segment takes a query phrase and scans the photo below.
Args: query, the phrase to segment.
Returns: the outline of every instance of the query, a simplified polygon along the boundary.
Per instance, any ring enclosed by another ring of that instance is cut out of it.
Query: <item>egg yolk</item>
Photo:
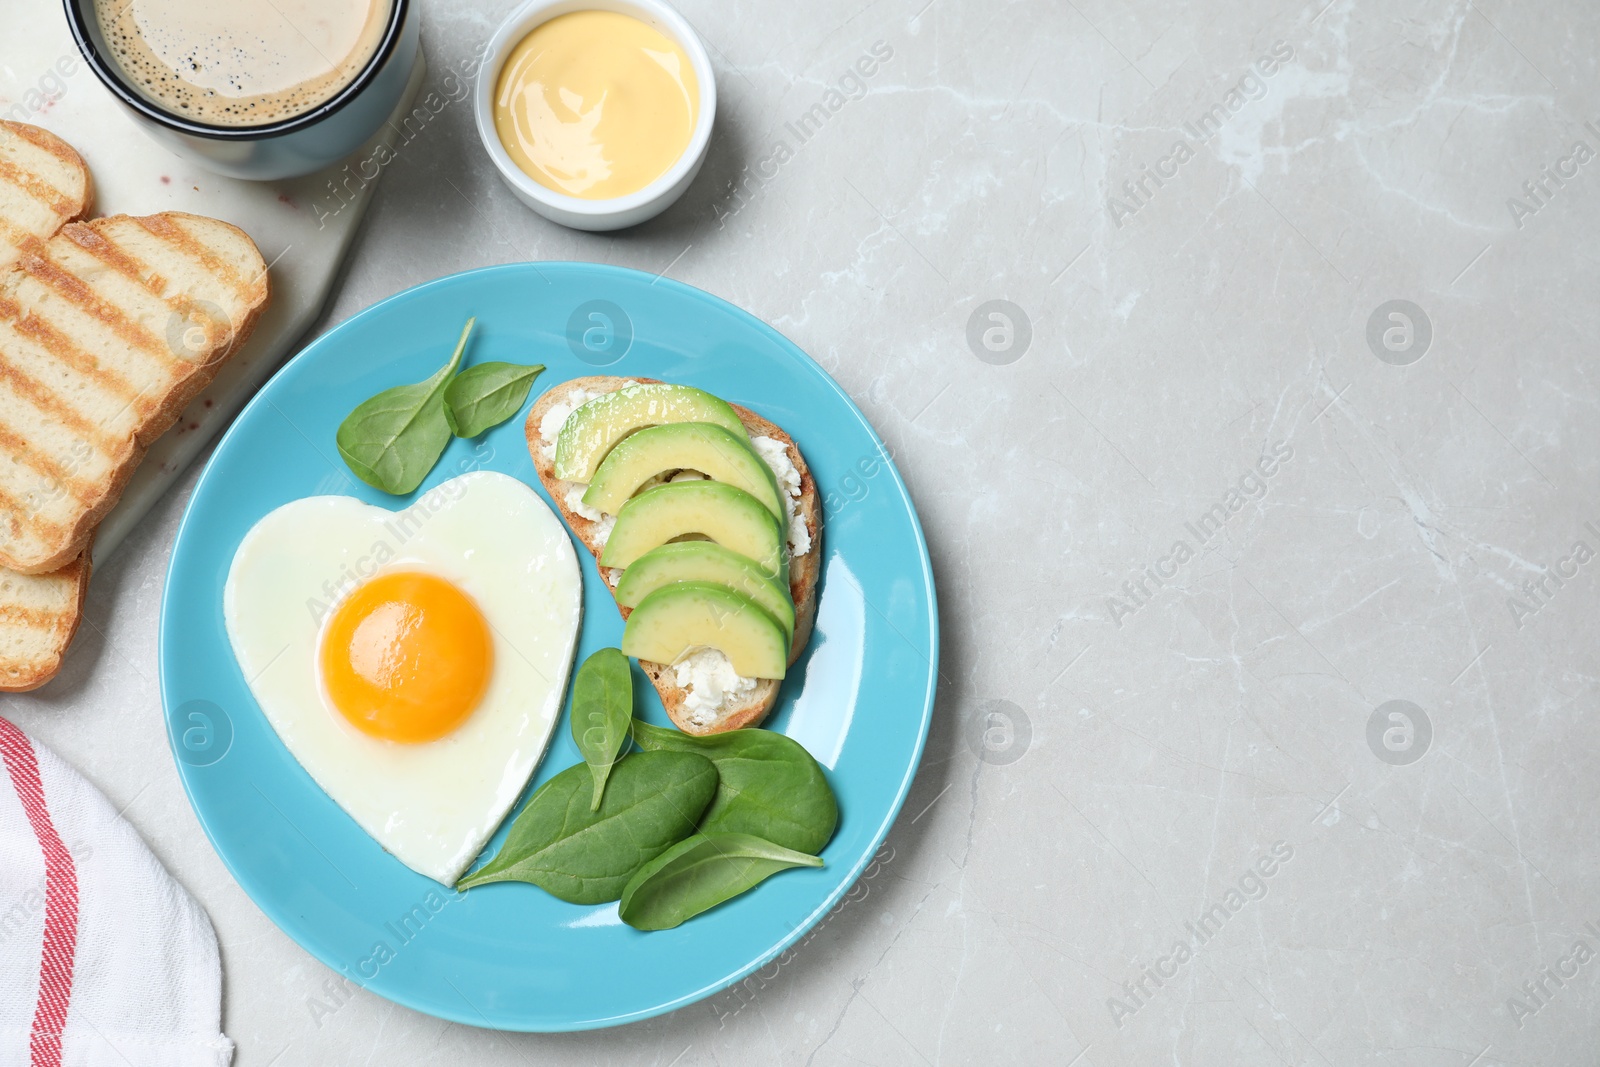
[[[475,602],[452,582],[428,573],[393,572],[368,580],[337,606],[323,634],[320,650],[320,668],[325,691],[336,710],[365,734],[402,743],[425,743],[446,736],[470,717],[486,690],[492,666],[492,644],[488,623]]]

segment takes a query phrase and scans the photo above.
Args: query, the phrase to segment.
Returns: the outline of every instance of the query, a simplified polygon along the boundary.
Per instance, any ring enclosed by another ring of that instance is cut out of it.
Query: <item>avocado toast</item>
[[[779,427],[751,410],[700,394],[718,410],[731,410],[752,448],[770,469],[782,510],[779,580],[792,603],[792,630],[787,616],[777,620],[788,633],[787,664],[795,663],[806,646],[814,623],[821,553],[821,507],[815,482],[794,440]],[[583,501],[591,483],[579,479],[590,471],[578,469],[558,454],[558,434],[572,413],[593,399],[634,386],[661,386],[655,379],[587,375],[550,388],[534,405],[525,424],[528,447],[538,475],[569,528],[597,559],[600,575],[618,601],[624,619],[631,617],[623,566],[608,565],[606,546],[619,520]],[[685,732],[699,735],[718,733],[758,724],[775,704],[782,679],[737,675],[726,658],[696,653],[667,664],[640,657],[640,665],[656,687],[669,716]],[[630,505],[649,495],[693,497],[701,487],[676,488],[686,479],[697,482],[705,472],[686,470],[632,498]],[[734,552],[708,548],[700,565],[729,568],[742,565]],[[662,414],[661,421],[686,421],[698,427],[697,436],[715,437],[734,428],[717,428],[680,413],[677,418]],[[696,551],[686,547],[700,542],[680,542],[656,548],[650,559]],[[709,584],[685,581],[682,586]]]

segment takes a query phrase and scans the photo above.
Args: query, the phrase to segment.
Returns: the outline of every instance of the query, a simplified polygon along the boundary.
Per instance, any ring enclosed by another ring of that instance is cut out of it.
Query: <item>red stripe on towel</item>
[[[11,782],[41,848],[46,870],[46,909],[38,995],[30,1039],[31,1067],[61,1067],[62,1041],[70,1002],[78,921],[78,886],[74,861],[53,824],[45,798],[36,755],[27,737],[6,719],[0,717],[0,751]]]

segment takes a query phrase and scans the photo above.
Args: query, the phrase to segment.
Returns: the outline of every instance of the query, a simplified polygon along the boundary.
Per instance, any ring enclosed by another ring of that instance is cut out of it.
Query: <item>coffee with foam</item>
[[[394,0],[94,0],[107,49],[137,91],[159,107],[182,118],[214,126],[245,127],[268,125],[307,113],[335,96],[364,70],[382,43]]]

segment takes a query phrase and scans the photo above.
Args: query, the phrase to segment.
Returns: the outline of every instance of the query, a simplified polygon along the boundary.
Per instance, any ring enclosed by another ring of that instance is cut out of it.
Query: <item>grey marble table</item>
[[[168,756],[157,695],[156,622],[165,565],[192,474],[95,577],[84,635],[57,683],[3,709],[97,782],[208,910],[220,936],[237,1064],[1004,1064],[1475,1067],[1593,1063],[1600,1026],[1600,776],[1595,719],[1600,561],[1600,390],[1596,383],[1600,8],[1573,0],[1351,0],[1284,2],[837,0],[788,5],[683,0],[719,67],[720,127],[706,170],[683,202],[639,231],[601,237],[561,231],[522,209],[488,166],[464,105],[451,105],[389,165],[323,329],[392,292],[456,270],[525,259],[588,259],[662,272],[744,305],[811,352],[861,405],[891,447],[921,511],[940,584],[944,676],[927,755],[905,810],[870,876],[793,958],[709,1002],[616,1031],[564,1036],[503,1035],[435,1021],[361,992],[333,997],[326,969],[279,932],[235,886],[201,834]],[[471,56],[513,0],[424,1],[432,78]],[[877,49],[871,77],[851,72]]]

